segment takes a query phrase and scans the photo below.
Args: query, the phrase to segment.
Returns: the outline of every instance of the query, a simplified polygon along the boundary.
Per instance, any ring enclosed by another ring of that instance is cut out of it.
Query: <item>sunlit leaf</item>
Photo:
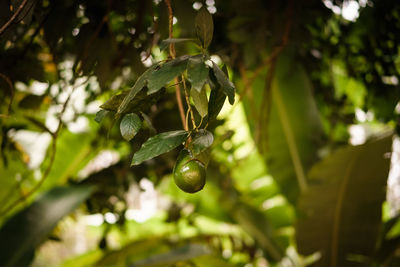
[[[34,249],[46,238],[49,233],[56,225],[59,220],[71,212],[91,194],[93,187],[89,186],[70,186],[68,187],[56,187],[45,193],[29,206],[18,213],[11,218],[4,224],[0,230],[0,266],[9,267],[13,267],[28,266],[34,256]]]
[[[296,232],[299,251],[305,255],[317,252],[321,252],[321,259],[312,266],[328,266],[333,267],[340,266],[354,266],[361,263],[368,265],[368,257],[372,256],[376,246],[376,241],[381,227],[381,210],[382,204],[385,199],[386,185],[390,161],[385,155],[391,151],[392,136],[391,135],[370,141],[363,145],[357,146],[349,146],[338,150],[333,154],[314,166],[311,170],[309,176],[310,184],[308,190],[299,198],[299,209],[301,213]]]
[[[180,130],[176,130],[178,131],[165,132],[149,138],[133,156],[131,165],[137,165],[145,161],[160,155],[169,151],[175,148],[183,143],[186,139],[188,135],[187,131]]]
[[[214,27],[212,17],[205,6],[203,6],[199,11],[195,19],[195,25],[197,36],[199,39],[203,48],[207,48],[210,44],[212,40]]]
[[[187,73],[188,79],[192,86],[192,88],[196,89],[200,94],[201,89],[202,91],[203,86],[207,80],[208,75],[209,71],[208,68],[204,62],[204,58],[203,55],[199,55],[201,56],[191,57],[188,62]]]
[[[120,125],[120,129],[122,137],[126,140],[129,141],[135,136],[140,129],[142,125],[142,123],[139,117],[139,116],[134,113],[130,113],[132,114],[126,114],[121,121]]]
[[[214,138],[212,133],[206,130],[202,129],[200,129],[199,132],[196,133],[191,143],[193,155],[197,155],[201,153],[209,147],[211,146],[214,140]]]
[[[201,117],[205,117],[207,115],[208,111],[208,101],[206,91],[204,87],[199,93],[196,89],[192,88],[190,92],[192,98],[196,109],[200,115]]]

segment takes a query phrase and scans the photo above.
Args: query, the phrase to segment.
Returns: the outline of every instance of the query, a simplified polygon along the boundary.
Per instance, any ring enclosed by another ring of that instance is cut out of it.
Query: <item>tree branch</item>
[[[181,91],[179,86],[179,82],[177,77],[175,77],[174,82],[175,82],[175,86],[176,98],[183,127],[188,132],[188,128],[186,123],[184,122],[186,121],[185,116],[185,112],[183,106],[181,95]],[[173,37],[173,14],[170,0],[165,0],[168,9],[169,23],[169,38],[172,39]],[[169,49],[170,57],[174,59],[176,56],[175,48],[173,43],[171,42],[169,45]]]
[[[0,35],[15,21],[18,16],[22,11],[26,5],[28,1],[29,0],[23,0],[23,1],[20,5],[16,11],[11,17],[0,29]]]

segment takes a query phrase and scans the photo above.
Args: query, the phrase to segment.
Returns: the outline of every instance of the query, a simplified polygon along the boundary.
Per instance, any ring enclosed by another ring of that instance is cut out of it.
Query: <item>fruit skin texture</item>
[[[193,157],[190,151],[184,148],[179,154],[173,172],[175,182],[178,187],[185,192],[190,193],[194,193],[200,191],[204,187],[206,180],[206,169],[203,163],[197,159],[193,158]]]

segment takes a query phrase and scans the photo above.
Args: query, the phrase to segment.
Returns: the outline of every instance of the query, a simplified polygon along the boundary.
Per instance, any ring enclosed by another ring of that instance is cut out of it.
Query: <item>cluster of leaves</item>
[[[206,52],[211,42],[213,34],[213,22],[210,14],[204,6],[199,12],[196,18],[195,28],[203,53],[193,56],[185,55],[155,64],[143,73],[137,80],[130,91],[113,96],[102,105],[97,115],[98,121],[110,111],[115,113],[116,118],[123,116],[120,125],[121,136],[129,142],[138,132],[142,126],[142,121],[146,116],[143,112],[160,98],[165,91],[164,86],[168,85],[174,78],[180,77],[185,95],[190,89],[190,95],[196,109],[201,118],[200,122],[193,121],[193,127],[192,131],[179,130],[161,133],[149,138],[133,156],[131,165],[136,165],[174,149],[183,143],[194,152],[194,156],[198,156],[206,149],[212,145],[213,139],[212,133],[202,128],[203,122],[207,125],[211,121],[215,119],[221,110],[227,96],[229,103],[233,106],[235,95],[235,87],[229,79],[226,67],[222,70],[210,57]],[[173,38],[162,41],[161,46],[181,42],[189,41],[193,39],[183,38]],[[207,87],[211,88],[209,100],[207,96]],[[191,105],[188,101],[188,114],[191,110]],[[189,89],[185,79],[192,85]],[[189,137],[193,137],[190,142],[186,142]],[[188,125],[188,116],[186,116],[186,125]],[[211,66],[206,65],[208,61]],[[139,113],[143,114],[141,118]]]

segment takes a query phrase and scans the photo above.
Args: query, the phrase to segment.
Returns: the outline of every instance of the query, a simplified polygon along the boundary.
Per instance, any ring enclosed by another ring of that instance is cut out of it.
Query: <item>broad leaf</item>
[[[313,265],[316,266],[332,267],[361,266],[369,266],[367,258],[373,255],[381,224],[381,207],[385,196],[390,160],[386,155],[391,151],[392,136],[385,136],[358,146],[350,146],[338,150],[333,154],[314,166],[309,173],[310,184],[308,190],[299,198],[299,209],[301,213],[296,232],[299,251],[304,254],[309,254],[319,251],[322,258]]]
[[[94,120],[98,123],[100,123],[103,119],[109,112],[110,111],[102,109],[96,113],[95,118]]]
[[[159,134],[155,136],[149,138],[133,156],[131,165],[137,165],[145,161],[160,155],[164,153],[168,152],[183,143],[186,139],[188,135],[187,131],[180,130],[172,131]]]
[[[201,89],[202,90],[203,86],[207,80],[208,75],[209,71],[207,66],[206,66],[204,62],[204,58],[201,54],[200,56],[193,57],[189,59],[188,64],[187,71],[187,75],[188,79],[192,86],[192,88],[196,89],[200,94]]]
[[[174,59],[162,65],[151,73],[148,79],[148,89],[149,87],[148,95],[156,92],[161,88],[168,83],[174,78],[182,73],[186,69],[189,56],[185,55]]]
[[[132,113],[136,113],[147,110],[150,106],[158,101],[165,92],[164,88],[155,93],[148,95],[145,90],[140,91],[139,93],[135,95],[121,113],[121,114]],[[110,111],[117,112],[121,104],[126,98],[130,92],[123,92],[120,94],[113,96],[100,106],[100,108]]]
[[[230,104],[232,105],[234,104],[235,94],[235,87],[231,81],[228,78],[224,72],[220,69],[218,65],[213,62],[212,63],[212,68],[215,76],[218,82],[221,86],[222,90],[224,93],[228,98]]]
[[[215,119],[221,110],[225,102],[226,96],[222,90],[220,85],[218,83],[215,76],[211,70],[210,70],[209,74],[209,78],[210,78],[208,82],[210,84],[211,90],[208,106],[208,121],[211,121]]]
[[[214,27],[212,17],[205,6],[203,6],[199,11],[195,19],[195,25],[197,36],[199,39],[201,43],[202,47],[206,49],[210,44],[212,40]]]
[[[205,117],[207,115],[208,111],[208,101],[206,91],[204,87],[199,93],[196,89],[192,88],[190,92],[192,98],[196,109],[200,115],[201,117]]]
[[[214,138],[212,133],[206,130],[202,129],[200,129],[193,138],[192,142],[191,143],[192,147],[191,149],[194,155],[197,155],[201,153],[209,147],[211,146],[214,140]]]
[[[118,114],[125,113],[125,112],[128,107],[130,102],[135,98],[136,94],[142,90],[144,86],[145,87],[150,76],[153,72],[158,66],[158,64],[155,64],[143,73],[137,80],[134,85],[126,96],[120,104],[117,111]]]
[[[303,68],[295,61],[291,55],[284,51],[280,56],[277,63],[275,77],[272,86],[272,97],[270,111],[266,110],[262,110],[261,114],[267,114],[263,120],[260,141],[256,144],[263,150],[263,155],[267,160],[269,171],[278,184],[282,192],[291,203],[295,203],[301,187],[306,187],[306,174],[313,163],[317,161],[317,152],[323,136],[323,131],[319,115],[312,92],[311,85]]]
[[[195,40],[196,39],[186,38],[170,38],[162,40],[160,45],[159,48],[162,51],[166,49],[171,43],[175,43],[190,42],[194,42]]]
[[[126,140],[129,141],[135,136],[140,129],[142,125],[142,123],[139,117],[139,116],[134,113],[130,113],[132,114],[126,114],[121,121],[120,125],[120,129],[122,137]]]
[[[7,267],[13,267],[28,266],[34,256],[35,249],[47,236],[56,225],[58,221],[71,212],[91,194],[93,187],[89,186],[72,186],[68,187],[56,187],[45,193],[29,206],[15,215],[4,224],[0,230],[0,266]]]

